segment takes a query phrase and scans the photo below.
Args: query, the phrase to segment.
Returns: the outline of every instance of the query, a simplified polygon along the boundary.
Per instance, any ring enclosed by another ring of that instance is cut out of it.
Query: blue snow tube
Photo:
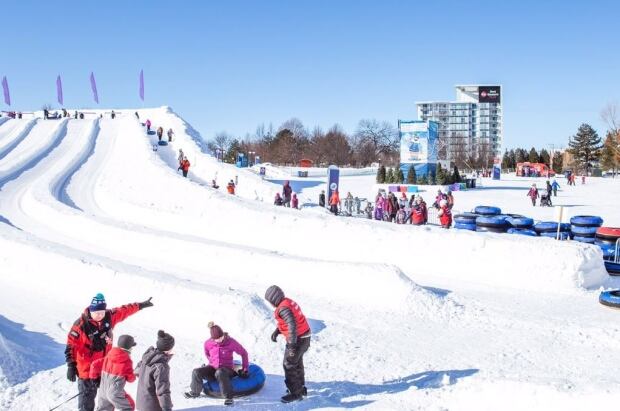
[[[589,237],[594,238],[598,227],[594,226],[587,226],[571,225],[571,232],[576,236],[585,237]]]
[[[583,237],[578,235],[574,235],[573,238],[574,242],[575,241],[586,243],[593,244],[595,243],[595,238],[593,237]]]
[[[555,239],[556,238],[557,232],[552,231],[552,232],[546,231],[548,232],[539,232],[539,236],[544,237],[546,237]],[[560,231],[559,235],[560,233],[559,239],[562,240],[568,240],[570,237],[570,233],[566,231]]]
[[[540,222],[534,225],[534,230],[539,233],[548,232],[557,232],[558,228],[558,223],[556,222]],[[570,224],[565,223],[561,223],[560,226],[560,231],[569,231],[570,229]]]
[[[607,291],[601,292],[599,298],[599,302],[604,305],[615,308],[620,308],[620,290],[615,290],[613,291]]]
[[[467,230],[472,231],[476,231],[476,225],[474,224],[462,223],[456,222],[454,226],[455,229]]]
[[[266,376],[262,368],[255,364],[250,364],[248,370],[249,374],[248,378],[244,379],[236,376],[231,379],[232,388],[234,397],[239,397],[253,394],[259,391],[263,386],[266,380]],[[219,385],[217,381],[211,382],[205,380],[203,384],[203,389],[206,395],[218,398],[223,398]]]
[[[160,140],[162,141],[158,141],[158,145],[163,146],[167,146],[168,144],[168,142],[164,140]]]
[[[606,259],[613,259],[615,256],[615,244],[611,244],[606,242],[602,242],[597,240],[596,239],[595,244],[598,245],[603,253],[603,258]]]
[[[603,222],[602,218],[598,216],[575,216],[570,219],[570,224],[575,226],[590,227],[598,227],[602,226]]]
[[[530,228],[534,225],[534,221],[532,218],[520,216],[521,217],[516,217],[510,216],[512,217],[507,218],[507,221],[512,227],[517,228]]]
[[[479,206],[475,207],[474,212],[477,214],[489,216],[487,215],[497,215],[501,214],[501,209],[497,207],[491,206]]]
[[[463,214],[458,214],[453,217],[453,219],[455,223],[464,224],[475,224],[476,218],[480,215],[473,213],[461,213]]]
[[[509,228],[507,232],[509,234],[514,234],[530,236],[538,236],[538,235],[534,230],[523,228]]]
[[[503,227],[508,225],[507,220],[509,217],[505,215],[486,215],[480,216],[476,218],[476,225],[484,227]]]
[[[476,231],[479,232],[484,232],[501,233],[505,233],[507,228],[507,226],[476,226]]]
[[[604,264],[607,271],[609,275],[616,276],[620,276],[620,263],[616,263],[612,261],[604,261]]]

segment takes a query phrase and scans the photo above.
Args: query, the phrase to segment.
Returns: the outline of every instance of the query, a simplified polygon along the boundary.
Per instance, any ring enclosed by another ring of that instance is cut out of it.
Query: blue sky
[[[90,70],[96,73],[101,107],[142,107],[138,94],[138,73],[145,69],[146,106],[170,105],[207,138],[222,130],[242,137],[261,123],[278,125],[290,117],[299,117],[309,129],[317,125],[327,128],[336,123],[352,133],[361,118],[395,121],[415,118],[415,100],[453,100],[455,84],[498,83],[503,85],[505,147],[563,145],[583,121],[592,124],[602,136],[605,129],[599,113],[609,101],[620,101],[620,32],[617,28],[619,2],[509,1],[299,1],[82,1],[42,2],[20,0],[3,4],[0,52],[0,75],[8,76],[14,109],[31,110],[56,101],[55,77],[62,74],[66,107],[94,107],[88,81]]]

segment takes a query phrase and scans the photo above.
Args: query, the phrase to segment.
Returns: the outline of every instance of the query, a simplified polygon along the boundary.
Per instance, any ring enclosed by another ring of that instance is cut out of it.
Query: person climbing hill
[[[125,390],[125,384],[134,382],[136,379],[130,354],[132,349],[136,344],[133,337],[128,335],[121,335],[118,340],[117,347],[112,348],[108,354],[104,358],[94,361],[91,367],[91,379],[96,380],[100,378],[100,383],[98,393],[99,397],[97,407],[97,411],[129,410],[135,410],[135,403],[133,399]]]

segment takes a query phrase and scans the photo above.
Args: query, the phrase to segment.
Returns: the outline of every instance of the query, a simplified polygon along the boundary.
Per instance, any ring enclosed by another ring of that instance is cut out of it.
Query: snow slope
[[[620,357],[616,313],[597,304],[597,288],[617,285],[606,276],[598,249],[574,243],[423,227],[398,226],[359,219],[337,218],[314,209],[294,210],[272,207],[270,198],[281,188],[248,171],[221,164],[203,152],[199,134],[168,107],[139,110],[140,118],[176,131],[171,145],[152,150],[154,137],[147,134],[131,110],[114,110],[120,115],[113,121],[102,111],[90,111],[85,120],[10,120],[0,126],[0,150],[7,149],[0,163],[0,281],[0,409],[23,410],[47,409],[74,394],[75,386],[66,381],[62,355],[67,330],[96,292],[104,292],[111,307],[153,296],[155,307],[138,313],[117,327],[116,334],[131,333],[139,343],[132,356],[136,362],[161,327],[175,336],[177,342],[172,367],[174,409],[204,409],[222,405],[217,399],[184,400],[192,368],[203,363],[201,345],[208,333],[206,323],[213,319],[247,347],[251,357],[269,373],[266,387],[258,394],[238,403],[248,409],[456,409],[591,408],[619,399],[615,364]],[[313,344],[305,359],[310,396],[301,403],[283,406],[277,402],[283,391],[281,361],[283,342],[271,343],[268,338],[274,327],[271,310],[262,297],[267,286],[277,283],[302,306],[313,327]],[[187,180],[176,171],[176,152],[181,147],[193,164]],[[238,197],[225,194],[224,182],[238,176]],[[499,202],[509,189],[497,188],[490,200]],[[216,173],[221,190],[213,190],[208,184]],[[356,184],[371,178],[348,173]],[[465,202],[465,193],[458,193],[457,200]],[[33,347],[47,355],[34,355]]]

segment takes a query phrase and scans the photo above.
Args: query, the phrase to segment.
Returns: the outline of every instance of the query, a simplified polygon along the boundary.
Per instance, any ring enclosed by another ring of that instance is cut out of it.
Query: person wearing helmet
[[[281,399],[282,403],[287,403],[300,400],[307,394],[307,390],[305,386],[305,372],[304,368],[303,357],[310,345],[311,330],[307,320],[298,304],[292,300],[286,297],[281,288],[276,285],[272,285],[266,290],[265,299],[275,308],[274,317],[277,323],[277,327],[270,337],[273,342],[277,342],[277,337],[281,334],[286,338],[286,347],[283,364],[285,377],[285,384],[287,387],[287,393]]]

